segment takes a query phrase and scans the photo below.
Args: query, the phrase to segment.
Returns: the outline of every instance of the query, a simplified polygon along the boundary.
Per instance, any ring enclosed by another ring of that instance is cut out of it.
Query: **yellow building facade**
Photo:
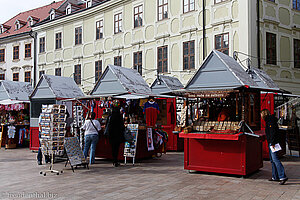
[[[86,94],[91,90],[100,74],[108,64],[115,64],[130,68],[135,68],[140,71],[146,82],[150,84],[155,80],[157,73],[176,77],[185,85],[201,65],[203,61],[212,49],[218,49],[232,56],[236,50],[240,62],[246,66],[246,59],[250,58],[252,66],[257,67],[259,54],[261,66],[281,87],[296,94],[300,94],[300,68],[295,67],[294,56],[294,41],[300,40],[300,10],[293,9],[292,0],[259,1],[260,28],[260,55],[257,50],[257,0],[251,0],[193,0],[114,0],[96,3],[89,0],[85,5],[81,5],[82,10],[70,3],[65,3],[57,10],[50,12],[50,19],[41,23],[32,29],[38,33],[38,42],[46,41],[38,46],[46,50],[38,52],[38,75],[44,73],[54,75],[73,76]],[[266,41],[267,33],[275,34],[276,46],[276,64],[269,64],[266,58],[274,58],[274,44]]]

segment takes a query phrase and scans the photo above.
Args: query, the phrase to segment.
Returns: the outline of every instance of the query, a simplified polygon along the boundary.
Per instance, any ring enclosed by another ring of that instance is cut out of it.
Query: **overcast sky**
[[[32,9],[36,8],[49,4],[55,0],[0,0],[1,5],[0,8],[0,24],[2,24],[9,20],[9,19],[13,17],[21,12],[27,11]],[[56,0],[57,3],[60,0]]]

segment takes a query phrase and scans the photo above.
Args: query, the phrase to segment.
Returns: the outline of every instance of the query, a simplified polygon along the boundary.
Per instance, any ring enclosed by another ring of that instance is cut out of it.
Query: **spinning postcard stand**
[[[127,157],[131,157],[133,160],[133,166],[135,163],[136,149],[138,134],[138,124],[128,124],[127,127],[127,129],[129,129],[133,137],[133,140],[130,142],[125,142],[124,154],[125,160],[125,166],[127,163]]]
[[[64,151],[64,140],[66,132],[66,105],[59,105],[55,104],[53,105],[42,105],[42,112],[40,115],[41,119],[40,123],[41,129],[41,136],[40,138],[41,150],[44,155],[51,155],[51,161],[50,170],[40,171],[40,174],[46,175],[48,173],[55,173],[58,175],[64,171],[53,170],[54,160],[54,155],[59,155],[59,156],[63,155]]]

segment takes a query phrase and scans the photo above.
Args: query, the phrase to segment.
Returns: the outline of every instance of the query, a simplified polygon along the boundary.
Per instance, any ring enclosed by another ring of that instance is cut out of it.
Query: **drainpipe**
[[[206,30],[205,25],[205,0],[201,1],[203,2],[202,6],[203,10],[203,60],[204,60],[206,56],[205,49],[205,36],[206,32],[205,28]]]
[[[33,89],[36,85],[36,78],[37,62],[37,32],[33,32],[32,29],[29,33],[30,37],[32,37],[34,40],[34,57],[33,72]]]
[[[261,0],[257,0],[257,51],[258,65],[258,69],[261,69],[261,64],[260,49],[260,14],[259,1]]]

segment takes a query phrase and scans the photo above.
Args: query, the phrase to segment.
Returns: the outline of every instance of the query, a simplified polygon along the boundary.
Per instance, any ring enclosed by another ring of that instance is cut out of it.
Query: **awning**
[[[30,103],[30,101],[23,101],[15,100],[8,99],[0,101],[0,105],[6,105],[17,104],[26,103]]]
[[[113,96],[113,98],[117,98],[128,99],[144,99],[149,97],[149,95],[132,94],[123,94],[125,95],[121,95]]]

